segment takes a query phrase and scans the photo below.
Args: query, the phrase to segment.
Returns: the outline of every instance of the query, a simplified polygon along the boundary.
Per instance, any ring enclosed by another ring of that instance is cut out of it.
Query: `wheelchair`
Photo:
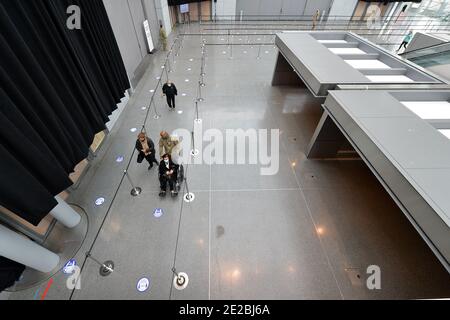
[[[184,168],[183,164],[179,164],[178,166],[177,177],[175,188],[178,191],[176,192],[180,192],[182,185],[184,181]]]

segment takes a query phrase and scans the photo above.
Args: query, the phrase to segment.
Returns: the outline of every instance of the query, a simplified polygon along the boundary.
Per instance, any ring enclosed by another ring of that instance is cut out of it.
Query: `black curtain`
[[[105,124],[129,85],[124,65],[102,0],[0,0],[0,204],[36,226],[57,203],[53,198],[72,184],[68,176],[73,170],[75,165],[86,158],[95,134],[105,129]],[[69,5],[78,5],[81,10],[81,29],[69,30],[65,24],[69,16],[66,12]]]
[[[0,292],[9,287],[13,285],[18,280],[19,280],[21,275],[25,268],[24,266],[20,264],[0,256]]]

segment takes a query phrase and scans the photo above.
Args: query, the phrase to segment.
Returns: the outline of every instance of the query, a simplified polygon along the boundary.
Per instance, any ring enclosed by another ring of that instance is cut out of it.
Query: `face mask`
[[[167,160],[165,159],[164,159],[164,161],[167,165],[169,162],[168,158]]]
[[[169,83],[168,85],[170,88],[171,84],[171,83]]]

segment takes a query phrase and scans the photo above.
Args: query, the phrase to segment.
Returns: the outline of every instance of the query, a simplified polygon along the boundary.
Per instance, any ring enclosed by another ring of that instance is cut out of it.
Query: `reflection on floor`
[[[56,275],[46,299],[372,299],[442,298],[450,296],[450,277],[362,161],[313,161],[306,159],[304,152],[322,111],[304,88],[274,87],[270,84],[277,51],[273,46],[264,46],[260,51],[261,59],[256,59],[259,47],[244,45],[233,47],[233,59],[229,59],[230,49],[224,45],[207,46],[204,100],[199,106],[204,129],[281,129],[280,168],[276,175],[260,176],[260,165],[191,165],[188,170],[189,187],[196,197],[191,204],[184,203],[181,217],[181,198],[159,199],[156,170],[148,171],[146,164],[138,165],[133,158],[129,173],[144,192],[138,197],[130,197],[130,185],[125,181],[110,205],[134,145],[136,134],[129,129],[141,127],[145,111],[140,108],[147,105],[161,69],[162,54],[157,54],[113,131],[108,137],[77,190],[71,194],[70,201],[83,207],[89,215],[89,233],[84,245],[75,258],[81,266],[109,207],[109,213],[94,245],[92,255],[99,261],[114,260],[116,270],[108,277],[99,276],[99,265],[91,259],[86,260],[81,276],[81,289],[73,292],[66,287],[67,276],[61,272]],[[157,140],[160,131],[192,127],[201,53],[199,36],[188,36],[169,78],[178,86],[177,108],[182,114],[168,110],[158,92],[157,105],[162,117],[155,121],[151,116],[146,128],[152,139]],[[381,290],[368,290],[366,286],[367,268],[372,265],[381,267]],[[183,291],[175,290],[172,285],[174,262],[177,270],[189,274],[189,286]],[[46,282],[37,287],[11,294],[9,299],[34,299],[38,290],[45,290]],[[149,289],[141,294],[136,287],[138,280],[144,277],[149,278]],[[163,208],[163,215],[157,219],[153,216],[154,208]],[[94,202],[100,196],[106,201],[99,207]],[[115,162],[118,156],[125,157],[122,163]]]

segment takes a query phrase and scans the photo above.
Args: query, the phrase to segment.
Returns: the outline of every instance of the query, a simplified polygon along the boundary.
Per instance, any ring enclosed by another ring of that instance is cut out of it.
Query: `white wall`
[[[142,60],[142,53],[135,35],[134,23],[131,18],[126,0],[103,0],[115,37],[119,47],[126,70],[129,79],[133,79],[135,71],[141,62]]]
[[[221,18],[218,16],[234,16],[236,13],[236,0],[219,0],[215,3],[214,4],[214,0],[212,0],[212,12],[213,16],[217,14],[219,20]],[[217,12],[214,12],[216,8]],[[231,17],[226,17],[229,18]]]
[[[327,14],[333,0],[307,0],[305,3],[305,0],[237,0],[236,5],[236,15],[239,16],[242,9],[244,15],[272,15],[276,16],[280,15],[280,8],[283,15],[303,15],[312,16],[318,8],[322,14],[324,10],[326,15]],[[354,1],[352,0],[344,0],[347,1]]]
[[[146,16],[149,22],[152,38],[153,42],[156,48],[159,44],[159,23],[155,7],[154,1],[152,0],[142,0],[144,5],[144,11],[145,9]]]
[[[354,11],[358,2],[358,0],[333,0],[333,1],[329,15],[332,16],[348,16],[346,17],[342,17],[341,19],[349,20],[353,14]]]
[[[306,6],[304,13],[304,15],[311,16],[315,13],[317,9],[319,9],[322,17],[324,14],[328,14],[328,9],[330,8],[332,0],[308,0]]]
[[[128,1],[129,7],[128,12],[132,12],[131,13],[132,20],[135,27],[135,31],[134,35],[138,42],[138,45],[141,51],[141,56],[144,57],[147,53],[147,46],[145,32],[143,25],[144,20],[145,22],[144,9],[141,0],[123,0]]]

